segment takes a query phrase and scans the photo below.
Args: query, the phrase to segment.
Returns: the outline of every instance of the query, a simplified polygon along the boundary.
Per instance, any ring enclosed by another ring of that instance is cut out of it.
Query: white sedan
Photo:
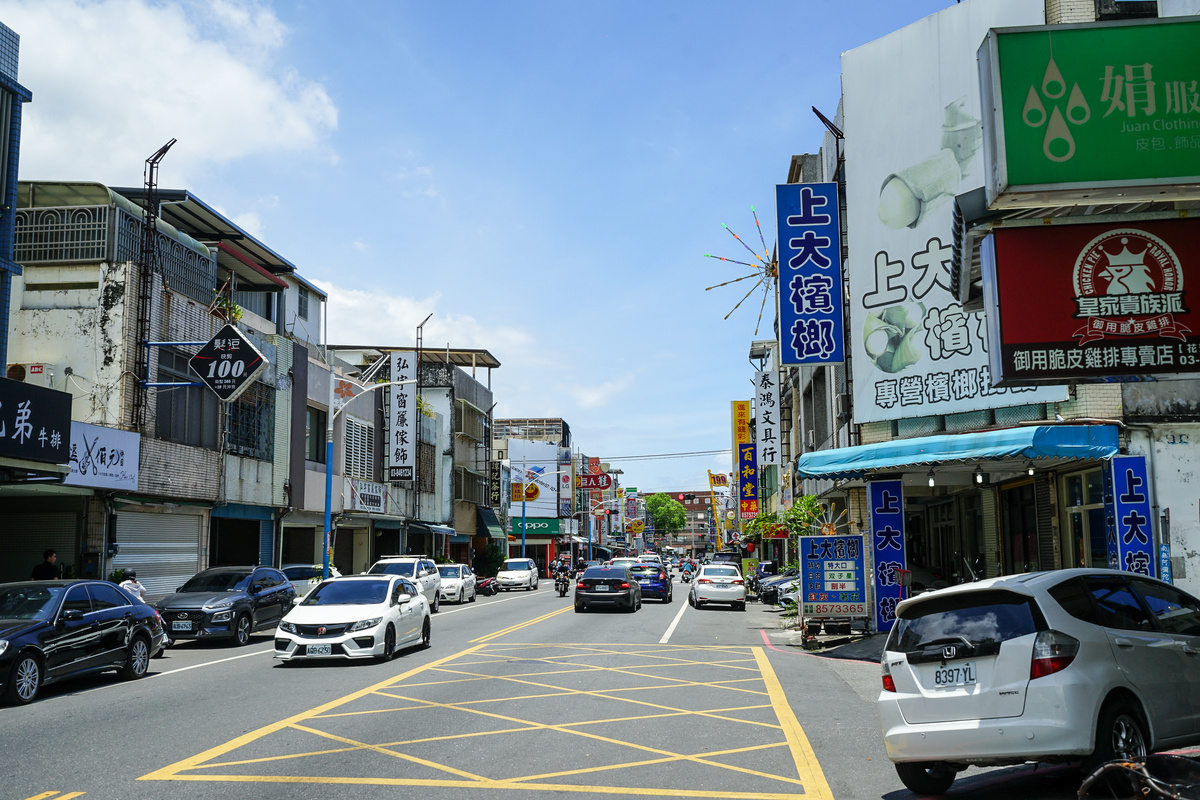
[[[744,580],[740,572],[736,567],[726,564],[713,564],[702,566],[689,592],[689,603],[698,609],[709,603],[729,604],[733,608],[743,612],[746,607],[746,593]]]
[[[275,639],[275,658],[285,661],[336,658],[376,658],[383,661],[393,659],[399,646],[418,643],[429,648],[431,639],[430,609],[427,601],[411,581],[397,575],[355,575],[324,581],[315,588],[286,615],[279,624]]]
[[[469,602],[475,602],[477,594],[476,589],[476,577],[470,567],[464,564],[443,564],[438,567],[441,581],[439,590],[439,596],[443,601],[460,603]]]
[[[500,588],[507,591],[517,588],[523,588],[529,590],[537,590],[538,582],[537,568],[533,559],[523,558],[515,558],[506,560],[497,574],[496,582]]]

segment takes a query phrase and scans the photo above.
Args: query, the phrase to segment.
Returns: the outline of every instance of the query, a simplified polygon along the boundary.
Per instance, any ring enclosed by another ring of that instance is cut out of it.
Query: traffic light
[[[695,495],[693,494],[687,494],[683,497],[687,500],[685,501],[691,502],[695,500]]]
[[[683,502],[686,496],[682,493],[681,492],[678,496],[678,501]]]

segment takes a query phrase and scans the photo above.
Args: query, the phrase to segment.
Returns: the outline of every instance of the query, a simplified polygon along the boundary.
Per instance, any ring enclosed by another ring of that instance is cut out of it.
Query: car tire
[[[427,649],[431,648],[431,622],[429,618],[426,618],[423,623],[422,632],[421,645],[422,649]]]
[[[41,688],[43,675],[41,662],[34,654],[26,652],[18,655],[10,672],[5,694],[6,701],[13,705],[26,705],[35,699]]]
[[[145,636],[138,635],[131,640],[128,650],[125,665],[119,669],[119,676],[125,680],[135,680],[143,677],[149,669],[150,651],[150,645]]]
[[[378,657],[381,662],[386,662],[390,661],[395,657],[396,651],[396,634],[393,626],[390,623],[385,631],[383,653]]]
[[[536,577],[535,577],[533,581],[532,588],[533,590],[537,590],[539,585],[539,583]]]
[[[243,613],[236,618],[234,625],[234,629],[233,642],[235,646],[246,646],[249,642],[252,629],[252,623],[250,617]]]
[[[465,593],[465,588],[460,588],[460,590],[456,603],[460,605],[466,602]]]
[[[476,601],[477,597],[477,590],[473,589],[473,590],[468,602],[472,603]]]
[[[663,600],[664,604],[668,604],[672,603],[673,599],[673,592],[669,591],[666,595]]]
[[[746,604],[745,600],[735,604],[736,610],[744,612],[746,609]]]
[[[586,607],[577,603],[574,607],[575,613],[586,613]]]
[[[440,608],[440,602],[439,595],[435,594],[433,602],[431,606],[431,613],[438,613]]]
[[[895,763],[895,768],[902,783],[912,792],[919,795],[938,795],[943,794],[949,789],[956,777],[956,772],[944,762]]]
[[[1138,761],[1144,760],[1148,753],[1147,729],[1142,716],[1134,705],[1122,698],[1108,701],[1102,708],[1097,723],[1095,752],[1084,762],[1084,772],[1089,774],[1105,762],[1116,759]],[[1119,794],[1126,793],[1132,786],[1124,776],[1114,776],[1109,779],[1109,787]]]

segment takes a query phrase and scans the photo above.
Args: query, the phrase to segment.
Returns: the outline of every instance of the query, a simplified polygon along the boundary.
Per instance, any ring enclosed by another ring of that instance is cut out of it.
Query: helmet
[[[131,579],[136,578],[137,575],[136,570],[130,569],[126,569],[124,573],[126,579]]]

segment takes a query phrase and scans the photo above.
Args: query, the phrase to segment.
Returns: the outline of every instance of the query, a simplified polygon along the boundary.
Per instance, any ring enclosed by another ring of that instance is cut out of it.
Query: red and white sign
[[[1122,376],[1189,373],[1200,372],[1200,291],[1190,287],[1200,288],[1200,220],[1165,220],[1122,224],[1062,225],[996,229],[981,248],[991,341],[999,343],[989,355],[991,373],[995,383],[1025,385]]]
[[[584,489],[606,489],[611,487],[612,479],[610,475],[605,472],[600,474],[581,474],[576,478],[577,488]]]

